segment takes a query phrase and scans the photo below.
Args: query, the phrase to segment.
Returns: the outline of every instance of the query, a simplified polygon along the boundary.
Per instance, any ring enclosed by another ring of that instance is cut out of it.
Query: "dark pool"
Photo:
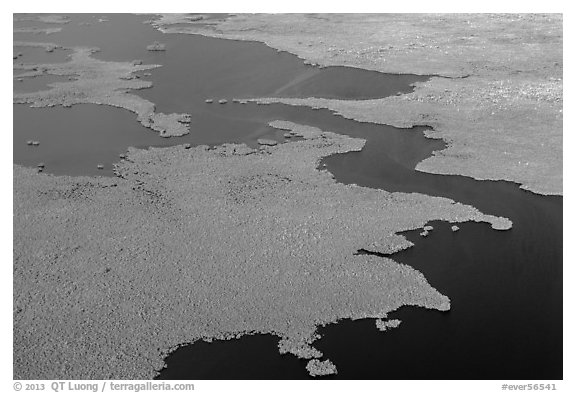
[[[279,52],[259,43],[227,40],[184,34],[163,34],[144,22],[150,20],[152,16],[118,14],[68,14],[71,22],[61,26],[63,31],[47,35],[14,34],[14,40],[42,42],[52,42],[65,46],[85,46],[101,48],[93,57],[109,61],[131,61],[139,58],[146,64],[163,64],[160,68],[151,71],[155,87],[139,93],[157,104],[160,111],[192,113],[194,105],[202,103],[207,98],[259,97],[266,96],[297,97],[310,96],[347,99],[361,99],[381,97],[412,91],[411,83],[428,80],[428,76],[406,75],[387,75],[371,71],[342,67],[330,67],[322,69],[305,64],[295,56],[285,52]],[[152,52],[145,47],[155,41],[166,44],[166,52]]]
[[[516,185],[504,182],[477,181],[459,176],[444,176],[421,173],[413,169],[417,163],[445,145],[440,141],[423,138],[423,126],[408,130],[347,120],[326,111],[280,105],[205,104],[203,99],[269,96],[308,96],[364,99],[411,91],[411,83],[427,78],[414,76],[392,76],[335,66],[324,69],[308,66],[294,56],[273,50],[259,43],[229,41],[188,35],[163,35],[142,22],[148,17],[119,15],[75,15],[59,34],[33,36],[65,45],[101,46],[97,58],[126,61],[137,59],[165,65],[152,71],[153,88],[136,93],[156,103],[159,111],[191,113],[191,134],[180,138],[163,139],[137,123],[135,114],[111,107],[82,105],[66,108],[37,109],[14,105],[14,162],[32,166],[43,160],[49,173],[111,175],[112,164],[127,146],[165,146],[182,143],[205,144],[244,142],[254,146],[256,138],[269,137],[283,142],[282,131],[272,130],[266,123],[281,118],[368,140],[363,152],[331,156],[322,161],[339,181],[394,191],[417,192],[448,197],[477,207],[484,212],[508,217],[515,223],[511,231],[494,231],[484,224],[466,223],[454,234],[446,223],[433,223],[435,228],[427,239],[410,232],[406,235],[417,245],[392,257],[422,271],[432,285],[451,298],[452,308],[448,313],[404,307],[390,316],[403,320],[400,328],[384,333],[377,330],[373,320],[344,321],[319,329],[323,337],[315,345],[338,366],[340,379],[562,379],[562,197],[542,197],[519,189]],[[185,345],[166,358],[167,365],[158,378],[179,379],[278,379],[307,378],[304,361],[289,355],[278,356],[275,336],[259,335],[232,340]],[[153,41],[167,43],[167,52],[147,52],[144,47]],[[41,140],[39,148],[26,146],[27,138]],[[105,171],[95,169],[99,162],[105,163]],[[102,16],[110,22],[96,22]]]
[[[280,355],[277,346],[279,339],[273,335],[264,334],[260,335],[247,335],[238,339],[223,341],[216,340],[210,343],[202,341],[194,344],[181,347],[167,358],[168,367],[164,369],[156,379],[209,379],[245,379],[305,379],[309,377],[306,367],[307,361],[288,354]]]
[[[390,338],[383,337],[385,347],[395,355],[379,364],[390,374],[408,379],[562,379],[562,290],[563,204],[562,197],[545,197],[528,192],[509,182],[479,181],[459,176],[442,176],[416,172],[401,178],[365,154],[348,153],[327,158],[323,161],[339,181],[392,191],[421,192],[429,195],[446,196],[460,202],[472,205],[487,213],[508,217],[515,223],[510,231],[500,232],[491,230],[487,224],[468,223],[460,225],[460,230],[453,234],[448,223],[433,223],[434,229],[428,237],[422,239],[415,230],[406,236],[417,245],[391,258],[420,270],[433,286],[451,298],[452,310],[446,313],[405,308],[390,316],[404,321],[400,328],[390,333]],[[356,345],[342,340],[342,335],[355,329],[354,324],[367,327],[372,322],[347,322],[323,329],[326,337],[318,345],[319,350],[326,346],[335,349],[333,358],[360,378],[378,376],[377,368],[351,362],[342,352]],[[368,343],[378,335],[367,328],[361,339],[363,346],[374,345]],[[409,352],[401,349],[407,342],[411,343]],[[423,354],[425,358],[415,357],[414,353]]]

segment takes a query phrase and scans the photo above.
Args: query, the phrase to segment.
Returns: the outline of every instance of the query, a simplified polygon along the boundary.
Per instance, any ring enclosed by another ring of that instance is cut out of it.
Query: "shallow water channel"
[[[269,107],[231,103],[233,97],[258,97],[267,96],[302,97],[310,96],[355,99],[382,97],[412,90],[411,83],[427,80],[425,76],[407,75],[397,76],[357,69],[341,67],[318,68],[307,65],[293,55],[278,52],[259,43],[222,40],[193,35],[160,33],[144,22],[150,17],[113,14],[93,16],[81,14],[71,16],[71,22],[63,26],[61,31],[45,37],[34,35],[34,40],[42,39],[66,46],[89,46],[102,48],[93,56],[110,61],[130,61],[141,58],[145,64],[163,64],[160,68],[151,70],[153,88],[131,92],[155,103],[158,111],[166,113],[189,113],[192,118],[190,134],[180,138],[162,139],[154,132],[134,123],[135,116],[119,113],[118,109],[105,106],[92,109],[40,109],[14,105],[14,162],[25,165],[35,165],[40,158],[46,165],[45,172],[57,174],[113,175],[112,165],[127,147],[166,146],[185,143],[214,145],[226,142],[244,142],[256,147],[256,139],[264,136],[283,141],[283,131],[275,131],[266,126],[268,122],[278,119],[301,121],[314,117],[316,125],[333,127],[336,122],[340,130],[357,127],[394,132],[394,144],[404,144],[404,152],[390,145],[390,154],[411,158],[415,154],[419,157],[414,163],[428,156],[432,148],[441,148],[441,143],[429,144],[420,133],[412,136],[425,151],[421,153],[394,128],[384,126],[360,125],[351,121],[326,119],[333,116],[327,112],[313,114],[285,106]],[[37,84],[40,91],[52,80],[44,82],[41,78],[26,78],[21,82],[14,82],[15,92],[31,92]],[[25,143],[29,140],[52,139],[60,141],[58,150],[54,151],[47,144],[31,150]],[[149,52],[145,46],[155,41],[166,43],[167,52]],[[225,105],[204,103],[206,98],[227,98],[230,102]],[[85,143],[85,139],[94,142],[97,148],[89,152],[90,146]],[[105,170],[99,172],[95,169],[98,163],[104,164]],[[53,153],[59,158],[46,158]],[[69,127],[63,127],[63,122],[69,122]],[[64,144],[68,151],[63,156]],[[141,134],[136,131],[139,127],[143,130]],[[99,18],[109,22],[98,22]]]
[[[373,320],[343,321],[320,329],[323,338],[314,345],[338,366],[338,375],[329,378],[357,379],[557,379],[562,377],[562,197],[543,197],[519,189],[515,183],[478,181],[460,176],[431,175],[413,170],[416,164],[444,146],[443,142],[424,138],[421,127],[407,130],[344,119],[327,111],[281,105],[265,105],[229,103],[225,105],[203,103],[206,98],[239,98],[269,96],[365,99],[411,91],[411,83],[427,79],[420,76],[397,76],[341,67],[320,68],[309,66],[293,55],[278,52],[259,43],[231,41],[181,34],[162,34],[142,22],[149,17],[120,15],[77,15],[59,32],[47,36],[35,35],[31,39],[67,45],[99,46],[98,58],[117,61],[141,60],[164,65],[150,72],[154,87],[134,93],[154,102],[161,113],[182,112],[192,115],[191,133],[185,137],[164,139],[139,124],[134,113],[106,106],[86,105],[38,109],[14,104],[14,163],[31,166],[44,161],[48,173],[77,175],[113,175],[112,166],[127,147],[167,146],[184,143],[216,145],[225,142],[243,142],[255,147],[257,138],[265,137],[284,142],[283,132],[269,128],[266,123],[277,119],[288,120],[368,140],[362,152],[330,156],[322,161],[339,181],[392,191],[415,192],[448,197],[476,207],[485,213],[507,216],[515,224],[509,232],[493,231],[487,224],[465,223],[454,233],[446,223],[432,223],[434,229],[426,239],[413,232],[405,235],[417,245],[391,257],[422,272],[434,288],[451,298],[452,308],[448,313],[405,307],[389,316],[403,321],[399,328],[384,333],[377,330]],[[275,336],[255,335],[234,340],[184,345],[166,358],[167,365],[158,378],[179,379],[273,379],[308,378],[304,362],[291,355],[278,355]],[[144,47],[155,40],[168,44],[166,52],[147,52]],[[26,145],[26,140],[40,140],[38,147]],[[105,170],[96,170],[97,163],[105,163]],[[97,22],[98,17],[109,21]]]

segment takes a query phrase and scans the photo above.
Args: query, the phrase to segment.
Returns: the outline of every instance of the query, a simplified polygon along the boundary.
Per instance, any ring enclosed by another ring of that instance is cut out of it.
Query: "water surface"
[[[18,59],[13,59],[13,64],[46,64],[63,63],[69,61],[70,50],[59,48],[57,48],[52,51],[48,51],[42,47],[18,46],[13,46],[13,55],[19,55]],[[29,40],[27,41],[37,42],[33,40]]]
[[[18,74],[14,75],[13,88],[13,93],[28,93],[51,89],[50,88],[49,84],[57,82],[65,82],[69,81],[69,77],[65,76],[50,75],[48,74],[32,77],[20,77]]]
[[[89,104],[75,105],[70,108],[59,106],[52,108],[31,108],[25,105],[13,104],[14,124],[13,149],[15,163],[22,165],[35,167],[41,162],[45,164],[45,172],[70,175],[102,175],[113,176],[112,163],[119,161],[119,154],[123,154],[128,146],[147,147],[152,144],[159,144],[165,140],[158,137],[156,133],[144,127],[136,121],[136,115],[125,110],[107,106]],[[27,140],[35,140],[40,142],[39,146],[27,146]],[[101,162],[105,166],[103,171],[96,168]]]
[[[518,186],[507,182],[478,181],[465,177],[424,174],[399,165],[393,167],[402,173],[396,177],[389,168],[389,156],[380,161],[374,151],[371,155],[368,142],[366,151],[332,156],[323,160],[338,181],[389,190],[424,193],[447,197],[476,206],[484,212],[509,217],[514,223],[510,231],[494,231],[488,224],[472,223],[459,224],[460,230],[454,233],[447,222],[432,222],[434,229],[427,238],[422,238],[417,230],[405,234],[416,246],[390,257],[398,262],[407,264],[422,272],[432,286],[451,298],[451,311],[443,312],[406,307],[388,315],[403,321],[399,328],[384,333],[377,330],[373,320],[343,321],[318,329],[323,338],[314,345],[337,365],[339,374],[328,378],[353,379],[562,379],[562,303],[563,202],[561,197],[545,197],[521,190]],[[195,370],[185,369],[181,363],[178,373],[169,373],[171,358],[196,360],[195,344],[181,348],[167,358],[168,368],[160,374],[180,378],[198,378]],[[261,340],[246,357],[247,361],[265,355],[266,342]],[[227,342],[222,342],[213,347],[220,357],[227,351]],[[218,378],[231,378],[233,374],[217,373]],[[259,378],[283,378],[262,373]],[[369,141],[374,141],[369,134],[364,134]]]
[[[116,108],[93,105],[40,109],[14,105],[14,162],[32,166],[43,160],[48,172],[66,174],[112,175],[112,164],[128,146],[145,147],[186,143],[215,145],[225,142],[243,142],[255,147],[256,138],[269,137],[284,143],[283,132],[267,127],[269,120],[288,120],[368,140],[362,152],[335,155],[322,160],[339,181],[392,191],[415,192],[448,197],[477,207],[484,212],[509,217],[515,225],[509,232],[493,231],[487,224],[466,223],[454,234],[445,223],[437,223],[429,238],[420,238],[415,232],[406,235],[417,245],[392,257],[421,271],[433,286],[453,300],[449,313],[406,307],[390,315],[403,321],[400,328],[384,333],[377,330],[372,320],[344,321],[319,329],[324,337],[315,345],[339,367],[337,378],[410,379],[557,379],[562,378],[562,198],[537,196],[506,182],[477,181],[460,176],[433,175],[414,171],[414,165],[445,145],[441,141],[425,139],[422,126],[408,130],[347,120],[328,111],[277,105],[205,104],[204,99],[269,96],[365,99],[411,91],[411,84],[427,77],[386,75],[341,67],[320,68],[308,66],[291,54],[278,52],[258,43],[229,41],[190,35],[163,35],[142,22],[149,17],[120,15],[74,15],[62,32],[46,36],[47,40],[66,45],[99,46],[102,50],[94,56],[105,60],[126,61],[143,58],[144,63],[164,64],[150,73],[155,87],[135,93],[156,103],[158,111],[191,113],[191,135],[166,140],[137,123],[135,114]],[[166,358],[168,366],[159,378],[257,378],[307,378],[303,361],[288,355],[278,356],[276,338],[262,334],[224,342],[202,343],[182,347]],[[148,52],[144,47],[155,40],[167,44],[167,52]],[[40,140],[40,147],[26,146],[27,139]],[[96,170],[97,163],[105,163],[104,171]],[[97,22],[102,17],[110,22]]]
[[[318,127],[322,129],[367,139],[364,154],[388,169],[406,175],[411,173],[415,164],[446,145],[441,141],[426,139],[423,134],[424,127],[402,130],[389,126],[355,122],[332,114],[326,110],[314,110],[283,105],[229,104],[201,104],[207,108],[201,116],[191,119],[191,134],[176,138],[162,138],[155,132],[140,125],[136,120],[136,114],[117,108],[101,105],[75,105],[70,108],[57,107],[51,108],[31,108],[25,105],[14,105],[14,162],[23,165],[36,165],[39,159],[47,163],[45,171],[50,173],[77,175],[86,174],[113,175],[112,169],[113,163],[118,161],[118,156],[130,146],[142,148],[171,146],[186,143],[197,145],[205,144],[211,146],[229,142],[244,143],[252,147],[258,147],[257,138],[273,139],[282,143],[290,141],[283,136],[286,131],[269,127],[268,123],[275,120],[286,120]],[[37,148],[28,147],[25,141],[29,140],[52,141]],[[103,163],[106,170],[94,172],[96,163]]]
[[[409,265],[422,272],[432,286],[451,298],[451,309],[448,313],[406,306],[388,316],[402,321],[399,328],[384,332],[376,330],[374,320],[343,321],[318,329],[323,337],[313,345],[337,365],[338,374],[327,378],[355,379],[562,379],[563,330],[562,325],[562,198],[540,196],[521,190],[513,184],[502,182],[481,182],[455,176],[453,197],[464,189],[483,202],[485,212],[508,216],[515,223],[510,231],[494,231],[488,224],[472,223],[459,224],[460,230],[454,233],[447,222],[431,222],[434,228],[427,238],[420,237],[418,229],[405,234],[416,246],[390,257],[398,262]],[[203,369],[187,368],[186,364],[197,362],[202,354],[194,344],[180,348],[167,358],[168,367],[160,372],[160,378],[189,379],[200,378]],[[263,339],[246,348],[245,360],[248,364],[264,356],[271,362],[282,362],[283,374],[261,371],[259,379],[307,378],[297,373],[296,366],[282,359],[273,360],[267,351],[270,343]],[[229,349],[243,344],[223,341],[213,345],[214,357],[224,357]],[[208,366],[208,372],[216,379],[233,379],[241,376]],[[380,178],[380,187],[386,187],[385,178]],[[406,183],[415,180],[408,175]]]
[[[309,377],[305,367],[308,362],[288,354],[281,355],[277,352],[279,338],[268,334],[263,335],[247,335],[240,338],[228,341],[215,340],[210,343],[200,341],[192,346],[185,346],[176,351],[167,360],[167,366],[160,374],[157,379],[181,379],[194,374],[195,379],[263,379],[304,379]]]
[[[155,83],[152,88],[130,92],[156,103],[157,111],[165,113],[189,113],[192,119],[190,135],[169,140],[150,137],[158,134],[144,131],[141,136],[133,132],[138,126],[113,125],[109,119],[120,120],[116,108],[82,109],[80,118],[76,111],[62,110],[47,112],[26,111],[25,117],[17,115],[25,109],[15,109],[14,133],[45,139],[54,135],[59,140],[66,137],[65,132],[75,133],[67,141],[70,151],[84,151],[83,140],[76,137],[81,123],[91,124],[93,128],[110,128],[114,131],[93,133],[88,140],[98,140],[99,149],[81,159],[77,156],[60,156],[57,167],[47,166],[45,171],[58,174],[83,174],[93,174],[94,161],[100,162],[110,169],[119,151],[124,151],[129,146],[167,146],[185,143],[214,145],[229,142],[242,142],[254,147],[258,138],[267,136],[282,143],[284,131],[270,129],[266,123],[277,119],[299,121],[337,131],[349,130],[360,127],[393,134],[382,146],[387,145],[386,153],[410,161],[409,166],[430,154],[433,148],[443,148],[443,143],[426,143],[421,135],[401,136],[392,127],[359,125],[355,122],[336,119],[328,112],[313,113],[309,110],[278,106],[269,107],[231,103],[232,97],[293,96],[339,97],[344,99],[381,97],[413,90],[410,84],[429,78],[424,76],[406,75],[387,75],[371,71],[342,67],[330,67],[323,69],[307,65],[295,56],[284,52],[279,52],[259,43],[224,40],[185,34],[162,34],[144,22],[151,16],[114,14],[104,15],[70,14],[70,23],[61,26],[63,31],[49,35],[53,42],[67,46],[86,46],[102,48],[93,56],[108,61],[129,61],[140,59],[146,64],[162,63],[162,67],[150,71],[151,75],[142,77]],[[41,91],[49,82],[36,79],[15,83],[14,88],[17,92]],[[25,165],[38,157],[35,151],[31,158],[27,149],[17,149],[14,156],[16,163]],[[167,44],[167,52],[149,52],[145,47],[154,40]],[[231,101],[225,105],[204,103],[207,97],[218,99],[224,97]],[[64,127],[61,117],[71,113],[70,126]],[[30,127],[28,123],[43,124],[43,127]],[[112,175],[112,170],[98,172],[103,175]],[[45,146],[46,155],[50,153],[50,146]],[[116,130],[127,129],[122,135]],[[60,154],[60,150],[53,150],[52,154]],[[107,119],[105,113],[114,113]],[[85,127],[82,132],[87,133],[89,128]]]

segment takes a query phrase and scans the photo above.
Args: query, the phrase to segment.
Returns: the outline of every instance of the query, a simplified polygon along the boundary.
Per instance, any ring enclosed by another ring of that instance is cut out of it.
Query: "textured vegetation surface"
[[[261,41],[272,47],[293,53],[309,62],[325,66],[351,66],[388,73],[435,75],[429,82],[418,84],[414,93],[380,100],[356,101],[318,100],[287,102],[330,108],[349,118],[404,127],[424,124],[433,126],[435,131],[427,133],[429,137],[445,139],[449,147],[421,163],[417,169],[431,173],[464,175],[480,179],[505,180],[520,183],[523,188],[542,194],[562,194],[562,111],[563,99],[562,16],[558,14],[549,15],[503,14],[378,14],[374,15],[348,14],[343,15],[325,14],[302,15],[294,14],[241,14],[218,20],[202,21],[197,25],[185,15],[175,15],[155,20],[155,26],[166,32],[187,32],[232,39]]]
[[[323,156],[362,149],[364,141],[287,122],[272,122],[273,127],[289,130],[304,139],[257,149],[231,144],[214,147],[132,149],[116,169],[119,178],[61,177],[37,173],[32,169],[14,166],[14,379],[89,379],[152,378],[163,365],[163,359],[170,350],[183,343],[255,333],[271,333],[280,337],[279,351],[312,360],[307,369],[317,376],[337,370],[326,358],[309,344],[318,338],[316,327],[345,318],[385,318],[387,313],[406,304],[447,311],[450,300],[431,287],[420,272],[385,257],[355,255],[359,249],[385,253],[412,245],[399,232],[423,227],[431,220],[488,222],[496,229],[509,229],[512,223],[504,218],[485,215],[474,208],[447,199],[415,194],[394,193],[336,183],[329,172],[315,169]]]

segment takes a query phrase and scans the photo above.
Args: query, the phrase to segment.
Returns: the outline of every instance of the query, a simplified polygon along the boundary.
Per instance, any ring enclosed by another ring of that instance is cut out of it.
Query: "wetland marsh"
[[[343,106],[413,95],[430,81],[431,75],[387,74],[357,66],[312,66],[295,55],[237,37],[208,38],[205,30],[229,17],[219,14],[198,22],[202,35],[189,34],[195,25],[175,18],[140,15],[70,15],[50,34],[14,33],[14,40],[41,43],[15,60],[14,103],[14,378],[300,379],[323,374],[314,378],[376,379],[562,379],[562,196],[546,196],[523,190],[514,182],[478,180],[458,174],[442,175],[414,169],[423,161],[453,145],[435,130],[442,119],[435,115],[401,127],[343,117],[316,105],[244,102],[269,97],[288,99],[324,98]],[[75,81],[54,54],[78,51],[77,47],[98,48],[73,67],[94,67],[100,81],[127,80],[123,88],[111,83],[92,89],[91,73],[83,71]],[[14,28],[47,27],[46,18],[19,18]],[[401,320],[399,327],[379,332],[374,320]],[[39,277],[67,288],[63,293],[38,286]],[[79,338],[71,347],[63,344],[50,330]],[[92,370],[77,361],[95,347]],[[167,45],[165,51],[146,50],[153,41]],[[51,53],[41,49],[46,42],[63,47]],[[86,326],[93,343],[77,337]],[[434,226],[426,238],[419,235],[424,225]],[[49,312],[56,307],[66,310],[62,318]],[[45,166],[42,175],[32,170],[41,161]],[[20,82],[15,79],[23,71],[33,73]],[[280,142],[258,146],[259,138]],[[171,25],[188,33],[167,33]],[[164,129],[182,136],[163,137]],[[29,140],[40,140],[40,146],[27,146]],[[119,307],[126,315],[111,315]],[[54,231],[42,234],[45,224]]]

